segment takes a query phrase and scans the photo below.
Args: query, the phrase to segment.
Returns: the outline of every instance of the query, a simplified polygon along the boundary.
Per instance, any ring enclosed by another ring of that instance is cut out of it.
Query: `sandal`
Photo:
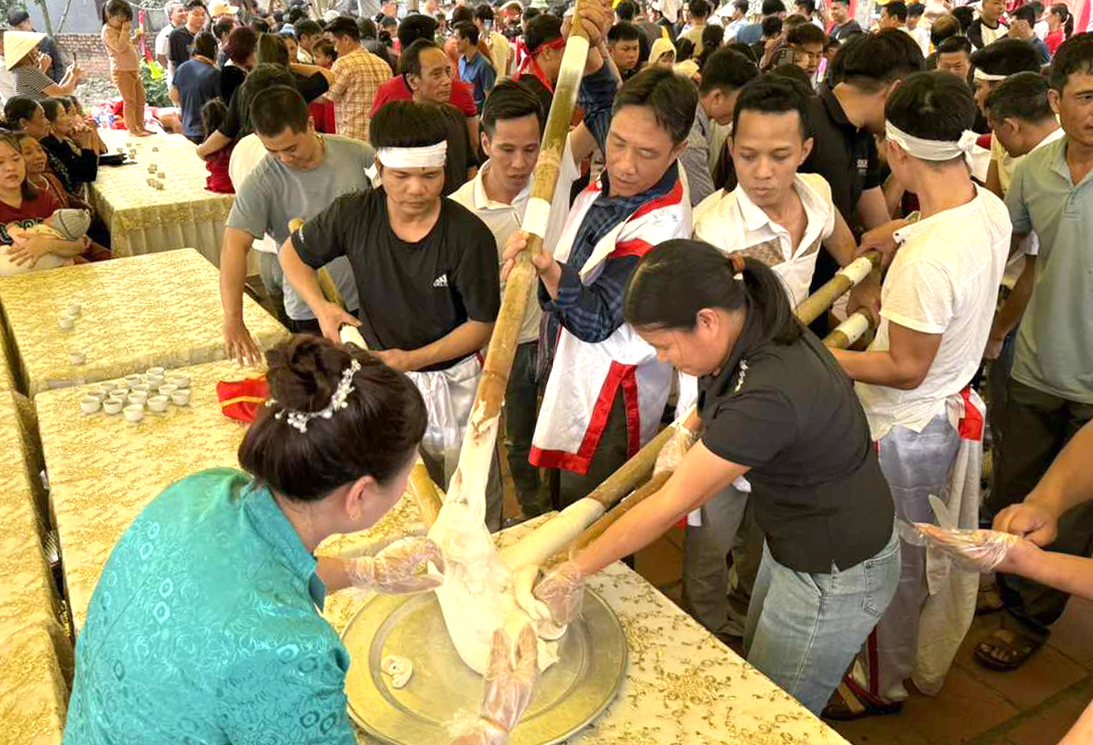
[[[870,695],[849,679],[844,678],[821,713],[822,718],[834,721],[852,721],[871,716],[889,715],[899,713],[903,707],[903,701],[887,702]]]
[[[1011,671],[1019,668],[1037,651],[1043,646],[1044,641],[1020,632],[1007,629],[998,629],[985,639],[976,645],[974,656],[979,663],[988,668],[999,671]],[[995,655],[1001,653],[1007,657],[999,660]]]
[[[980,589],[977,596],[975,615],[980,616],[992,614],[1002,610],[1004,606],[997,587],[992,585],[992,586]]]

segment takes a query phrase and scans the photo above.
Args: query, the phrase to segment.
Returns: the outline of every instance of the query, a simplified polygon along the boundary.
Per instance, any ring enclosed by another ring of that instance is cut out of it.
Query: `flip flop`
[[[899,713],[903,707],[903,702],[886,702],[871,696],[852,681],[844,678],[821,713],[822,718],[834,721],[852,721],[872,716],[881,716]]]
[[[998,629],[976,646],[974,654],[976,661],[988,668],[999,671],[1011,671],[1019,668],[1037,651],[1043,646],[1044,641],[1019,632],[1007,629]],[[1009,658],[1006,662],[992,656],[992,651],[1001,651],[1006,653]]]

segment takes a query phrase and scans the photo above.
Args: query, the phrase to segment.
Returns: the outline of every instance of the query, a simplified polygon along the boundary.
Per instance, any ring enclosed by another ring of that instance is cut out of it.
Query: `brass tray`
[[[441,745],[451,738],[445,726],[460,714],[476,714],[481,697],[483,680],[462,662],[450,640],[434,593],[409,596],[377,595],[366,603],[351,620],[341,636],[352,658],[345,685],[350,717],[369,735],[395,745]],[[617,616],[597,593],[585,590],[582,618],[571,624],[560,646],[560,661],[541,675],[527,710],[510,737],[510,745],[550,745],[561,742],[589,724],[605,710],[619,690],[627,669],[627,646],[625,634]],[[383,657],[394,654],[408,658],[413,663],[413,676],[403,690],[394,689],[379,667]]]

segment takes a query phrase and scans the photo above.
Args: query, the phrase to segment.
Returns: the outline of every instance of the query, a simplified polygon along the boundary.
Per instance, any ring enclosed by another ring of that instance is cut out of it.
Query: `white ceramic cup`
[[[118,389],[118,383],[114,381],[104,381],[99,383],[99,387],[108,393],[112,392]]]
[[[131,404],[143,406],[148,397],[146,392],[139,392],[135,391],[128,394],[127,401]]]
[[[144,417],[144,412],[143,405],[137,404],[131,404],[123,408],[124,415],[126,420],[132,423],[139,423]]]
[[[146,382],[149,386],[151,390],[157,390],[160,386],[164,384],[165,380],[164,376],[160,375],[147,375]]]
[[[164,396],[169,397],[173,393],[178,390],[178,386],[170,383],[165,383],[158,386],[158,393]]]
[[[146,370],[145,374],[149,376],[165,376],[165,368],[161,367],[151,367]]]
[[[93,396],[87,395],[81,400],[80,405],[81,410],[86,414],[91,414],[97,412],[100,408],[102,404],[102,400]]]
[[[76,317],[80,315],[82,308],[79,303],[70,303],[66,309],[66,315],[72,317]]]
[[[111,415],[115,415],[121,412],[124,406],[124,402],[122,399],[110,398],[102,402],[102,407],[105,413]]]
[[[89,397],[93,397],[97,399],[101,402],[108,396],[108,391],[101,387],[96,386],[90,389],[85,393]]]
[[[185,375],[172,375],[167,378],[167,382],[176,386],[180,389],[190,389],[190,377]]]
[[[147,393],[151,390],[151,386],[147,383],[142,382],[131,386],[131,390],[135,392],[140,392]]]
[[[117,390],[109,393],[106,400],[111,401],[115,400],[123,403],[127,402],[128,391],[122,390]]]
[[[126,385],[130,388],[143,382],[141,376],[138,374],[133,374],[125,376],[124,381]]]
[[[159,395],[155,395],[147,398],[147,406],[150,411],[158,413],[162,413],[165,412],[168,406],[168,400],[167,396]]]
[[[170,398],[172,403],[177,406],[187,406],[189,403],[191,398],[189,389],[179,389],[170,394]]]
[[[63,330],[71,330],[75,324],[74,319],[68,316],[61,316],[58,321],[58,326]]]

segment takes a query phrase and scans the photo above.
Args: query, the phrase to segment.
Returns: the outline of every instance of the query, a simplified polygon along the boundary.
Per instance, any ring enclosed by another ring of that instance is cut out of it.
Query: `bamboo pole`
[[[874,267],[879,267],[882,255],[876,250],[870,250],[843,268],[829,281],[797,306],[796,314],[803,324],[809,324],[829,309],[836,300],[863,280],[873,271]]]
[[[873,326],[871,317],[863,311],[857,311],[851,315],[831,332],[823,341],[824,345],[830,348],[841,349],[846,349],[856,342],[866,331],[870,330]]]
[[[422,459],[419,457],[411,472],[407,489],[419,511],[427,531],[431,528],[439,513],[443,500],[443,493],[432,480]]]
[[[343,299],[325,265],[317,270],[317,280],[320,288],[325,298],[330,302],[339,305],[344,309],[348,310]],[[295,232],[301,228],[304,224],[304,220],[300,218],[293,218],[289,223],[289,227],[290,233]]]

